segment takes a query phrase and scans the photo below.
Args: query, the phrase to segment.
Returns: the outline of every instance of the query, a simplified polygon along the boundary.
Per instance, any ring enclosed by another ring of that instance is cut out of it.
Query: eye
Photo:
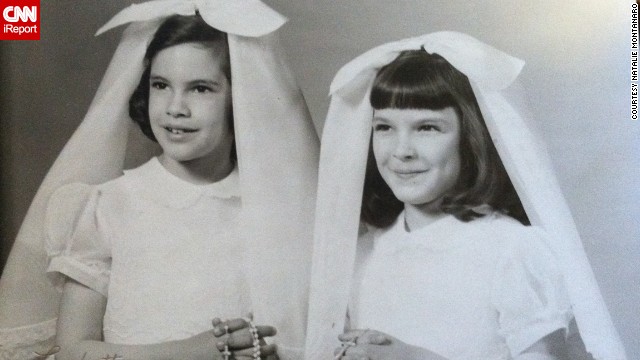
[[[213,92],[213,88],[209,86],[203,85],[197,85],[193,87],[193,91],[197,93],[204,93]]]
[[[377,132],[382,132],[390,130],[391,128],[389,125],[385,124],[375,124],[373,127],[374,131]]]
[[[151,88],[158,89],[158,90],[162,90],[167,88],[168,84],[162,81],[152,81],[151,86]]]
[[[438,126],[430,124],[423,124],[418,127],[418,131],[423,132],[432,132],[436,131],[439,132],[442,130]]]

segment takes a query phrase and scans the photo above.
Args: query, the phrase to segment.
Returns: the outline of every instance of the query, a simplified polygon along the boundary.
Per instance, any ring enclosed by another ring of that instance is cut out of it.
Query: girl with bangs
[[[323,133],[306,349],[306,359],[324,359],[332,352],[336,359],[590,359],[575,326],[573,309],[584,305],[571,296],[565,274],[573,274],[575,253],[559,261],[568,226],[557,226],[546,220],[565,219],[555,209],[553,174],[541,165],[542,153],[512,106],[501,93],[514,82],[524,63],[463,33],[441,32],[387,44],[371,50],[343,67],[332,82],[332,101]]]
[[[350,314],[353,329],[340,336],[342,341],[350,341],[365,329],[371,329],[360,336],[388,346],[355,346],[348,350],[345,359],[358,359],[363,353],[371,358],[434,359],[456,358],[471,359],[504,359],[508,353],[517,359],[561,359],[555,344],[562,344],[562,329],[568,328],[569,303],[562,285],[562,278],[551,254],[542,245],[535,231],[524,226],[528,221],[489,135],[468,80],[440,56],[421,50],[401,53],[395,61],[381,69],[373,84],[370,99],[373,109],[372,136],[363,196],[362,220],[372,228],[359,242],[362,257],[357,263]],[[381,358],[381,350],[389,354]]]
[[[486,205],[518,220],[525,225],[529,224],[525,213],[492,142],[469,83],[465,76],[450,65],[447,61],[437,54],[430,55],[424,50],[404,51],[397,60],[381,69],[373,85],[370,98],[371,106],[379,113],[385,109],[424,110],[436,111],[449,109],[455,112],[459,130],[459,145],[460,171],[455,183],[439,200],[438,206],[442,212],[453,215],[460,220],[466,222],[482,216]],[[373,147],[376,139],[383,139],[380,135],[388,129],[382,118],[378,118],[379,125],[375,125],[367,163],[362,210],[362,220],[371,225],[383,228],[391,225],[405,207],[405,203],[396,197],[378,169]],[[442,133],[444,129],[426,120],[421,131],[428,132]]]

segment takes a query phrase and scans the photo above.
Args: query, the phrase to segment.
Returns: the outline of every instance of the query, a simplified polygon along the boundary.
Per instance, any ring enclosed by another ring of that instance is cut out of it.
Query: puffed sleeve
[[[104,223],[101,215],[100,202],[102,192],[97,186],[75,183],[60,188],[54,193],[49,201],[46,216],[46,248],[49,259],[47,272],[56,286],[61,287],[66,277],[72,278],[82,284],[107,296],[111,262],[111,253]]]
[[[496,272],[494,277],[492,299],[499,316],[500,333],[505,338],[512,355],[516,356],[545,336],[559,329],[567,329],[571,317],[570,302],[561,272],[554,256],[546,246],[543,232],[539,229],[528,227],[521,227],[513,235],[497,265]]]

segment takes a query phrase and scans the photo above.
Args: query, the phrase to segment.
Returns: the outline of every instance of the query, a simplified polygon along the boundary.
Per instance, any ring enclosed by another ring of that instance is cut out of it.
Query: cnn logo
[[[40,0],[0,0],[0,11],[3,15],[0,18],[0,40],[40,40],[40,22],[41,18],[40,9]]]
[[[3,17],[5,21],[13,23],[18,22],[37,22],[37,15],[38,11],[36,6],[7,6],[3,11]]]

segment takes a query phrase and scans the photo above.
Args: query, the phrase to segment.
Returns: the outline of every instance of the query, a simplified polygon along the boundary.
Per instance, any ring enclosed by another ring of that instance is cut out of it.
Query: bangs
[[[373,84],[370,97],[370,103],[374,109],[396,108],[401,109],[427,109],[440,110],[451,106],[456,107],[455,89],[450,85],[457,83],[456,77],[465,76],[456,70],[443,58],[436,54],[430,54],[423,50],[403,51],[396,60],[402,61],[394,61],[380,70]]]
[[[162,50],[172,46],[187,43],[198,43],[202,46],[216,49],[223,46],[221,53],[227,59],[224,63],[228,63],[228,55],[227,34],[210,26],[204,21],[200,15],[192,15],[188,16],[178,15],[173,15],[165,20],[156,31],[152,40],[149,45],[145,54],[145,65],[149,65],[152,59]]]

